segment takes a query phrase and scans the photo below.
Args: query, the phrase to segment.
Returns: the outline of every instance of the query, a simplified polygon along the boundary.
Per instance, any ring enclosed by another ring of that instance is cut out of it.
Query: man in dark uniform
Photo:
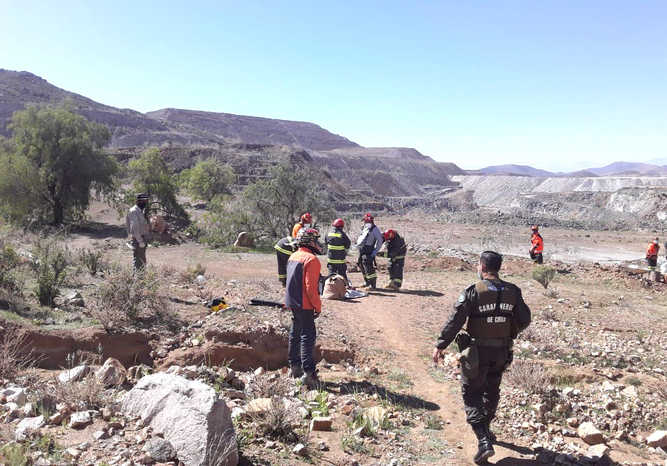
[[[492,251],[485,251],[480,256],[478,267],[479,282],[470,286],[460,295],[448,320],[442,329],[433,354],[433,359],[437,364],[442,352],[455,338],[461,352],[462,392],[467,421],[471,425],[479,443],[479,448],[474,460],[476,464],[483,464],[495,453],[492,446],[495,437],[491,432],[489,426],[495,415],[500,395],[500,386],[503,372],[512,362],[512,344],[518,333],[527,327],[531,320],[531,312],[522,297],[521,290],[514,284],[500,280],[498,275],[502,262],[502,255]],[[464,327],[464,332],[458,333]]]
[[[287,263],[291,255],[298,249],[297,240],[290,236],[288,236],[281,239],[273,246],[276,251],[278,268],[278,278],[284,288],[286,286],[287,270]]]
[[[325,242],[327,246],[327,267],[329,275],[337,274],[343,276],[348,283],[347,270],[345,259],[347,254],[347,250],[350,248],[351,242],[348,236],[343,230],[345,223],[340,217],[332,222],[333,230],[326,235]]]
[[[384,251],[380,252],[380,256],[384,256],[389,258],[389,270],[390,282],[386,288],[393,290],[398,290],[401,288],[403,279],[403,271],[405,262],[405,258],[407,250],[407,246],[403,238],[394,230],[388,229],[383,233],[383,237],[386,247]]]

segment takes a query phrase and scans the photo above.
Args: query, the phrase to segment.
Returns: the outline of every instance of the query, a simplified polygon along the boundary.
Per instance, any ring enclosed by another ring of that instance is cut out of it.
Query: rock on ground
[[[73,368],[65,370],[58,375],[58,378],[61,383],[66,383],[78,381],[82,380],[90,371],[91,369],[88,365],[81,365]]]
[[[100,381],[100,382],[106,386],[114,386],[121,385],[126,379],[127,372],[123,365],[117,360],[113,358],[108,358],[100,369],[96,372],[96,376]]]
[[[667,431],[662,430],[658,430],[649,435],[646,440],[647,444],[651,447],[658,448],[658,447],[663,448],[667,448]]]
[[[155,431],[163,434],[165,439],[169,441],[177,452],[178,459],[188,466],[203,466],[208,464],[212,458],[216,457],[216,464],[223,466],[230,466],[238,464],[238,454],[234,429],[229,410],[224,400],[220,399],[212,388],[201,382],[188,380],[180,376],[163,373],[157,373],[146,376],[139,380],[136,386],[125,395],[122,402],[122,411],[129,416],[139,416]],[[220,456],[226,456],[225,460],[221,460]]]
[[[40,416],[29,418],[25,418],[20,421],[15,431],[15,439],[18,441],[23,441],[27,439],[32,433],[40,429],[45,424],[44,420],[44,416],[40,415]]]
[[[597,429],[593,423],[589,422],[584,422],[579,426],[578,430],[578,434],[581,439],[585,442],[590,445],[594,445],[599,444],[604,442],[604,438],[602,433]]]
[[[142,451],[146,452],[152,459],[158,462],[166,462],[171,460],[176,457],[176,452],[171,443],[167,440],[156,437],[148,441],[143,448]]]

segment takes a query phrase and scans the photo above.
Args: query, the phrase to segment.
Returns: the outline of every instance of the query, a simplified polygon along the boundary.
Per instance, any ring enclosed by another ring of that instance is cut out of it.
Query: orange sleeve
[[[301,223],[296,223],[293,227],[291,236],[294,238],[296,238],[299,231],[302,227]]]
[[[319,261],[315,255],[308,259],[304,265],[305,270],[304,273],[304,292],[312,305],[315,312],[321,312],[321,301],[319,293],[319,282],[321,266]]]

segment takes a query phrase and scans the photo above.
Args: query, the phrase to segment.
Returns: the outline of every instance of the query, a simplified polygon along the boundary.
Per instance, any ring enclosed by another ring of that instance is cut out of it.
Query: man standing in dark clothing
[[[302,382],[310,388],[317,388],[319,384],[313,353],[316,339],[315,319],[319,316],[322,307],[319,290],[320,263],[316,255],[322,253],[321,247],[319,243],[319,233],[316,229],[308,228],[302,228],[299,232],[297,241],[299,249],[289,257],[287,268],[287,281],[285,303],[285,307],[292,312],[292,323],[288,343],[288,355],[291,377],[298,377],[303,374]]]
[[[347,273],[347,268],[345,260],[347,254],[347,250],[350,248],[351,242],[349,238],[343,230],[345,223],[340,217],[332,223],[333,230],[326,235],[325,242],[327,246],[327,267],[329,275],[337,274],[343,276],[348,283]]]
[[[479,282],[470,286],[460,295],[448,320],[443,327],[432,358],[436,364],[442,356],[441,352],[455,339],[461,352],[462,392],[467,421],[471,426],[479,442],[478,451],[474,458],[475,464],[484,464],[488,458],[495,454],[492,444],[496,437],[491,433],[489,426],[495,415],[500,395],[500,386],[503,372],[512,362],[512,349],[513,339],[531,323],[531,312],[522,297],[521,290],[514,284],[500,280],[498,275],[502,262],[502,255],[492,251],[486,251],[481,254],[478,266]],[[463,328],[464,332],[458,333]]]
[[[296,239],[290,236],[288,236],[281,239],[273,246],[276,251],[278,271],[278,278],[284,288],[286,286],[287,270],[287,263],[289,258],[298,248]]]
[[[388,229],[383,233],[383,237],[386,247],[385,251],[380,253],[381,256],[389,257],[389,270],[390,282],[387,288],[393,290],[398,290],[401,288],[403,279],[403,271],[405,262],[405,258],[407,250],[407,246],[403,238],[394,230]]]

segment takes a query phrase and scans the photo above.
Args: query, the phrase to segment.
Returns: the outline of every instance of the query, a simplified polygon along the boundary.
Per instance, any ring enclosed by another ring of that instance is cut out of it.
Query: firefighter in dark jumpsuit
[[[479,282],[470,286],[460,295],[448,320],[443,327],[433,354],[433,360],[437,363],[441,356],[441,352],[455,339],[461,352],[462,392],[467,421],[471,426],[479,442],[479,448],[474,460],[476,464],[483,464],[495,453],[492,446],[495,437],[491,432],[489,426],[495,415],[500,396],[500,386],[503,372],[512,362],[512,344],[518,333],[527,327],[531,320],[531,312],[522,297],[521,290],[514,284],[500,280],[498,276],[503,257],[492,251],[486,251],[481,254],[478,268]],[[458,333],[463,328],[464,332]]]
[[[407,250],[407,246],[403,238],[394,230],[388,229],[383,234],[383,238],[385,242],[386,248],[385,250],[380,252],[380,256],[384,256],[389,258],[389,270],[390,282],[387,287],[388,289],[397,290],[401,288],[403,280],[403,271],[405,262],[405,258]]]
[[[297,241],[291,236],[287,236],[278,241],[273,247],[276,251],[278,268],[278,278],[284,288],[286,286],[287,270],[287,262],[292,253],[298,249]]]
[[[345,224],[343,220],[339,218],[332,222],[333,230],[326,235],[325,242],[327,246],[327,267],[329,275],[337,274],[343,276],[348,284],[347,267],[345,260],[347,254],[347,250],[350,248],[351,242],[348,236],[343,230]]]

